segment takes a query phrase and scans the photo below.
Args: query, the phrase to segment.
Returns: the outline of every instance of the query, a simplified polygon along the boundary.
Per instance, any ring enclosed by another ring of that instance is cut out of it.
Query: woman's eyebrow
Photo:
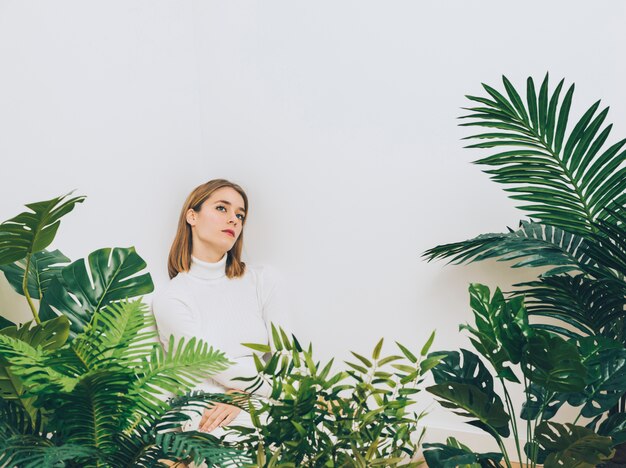
[[[223,203],[228,205],[232,205],[229,201],[225,200],[218,200],[214,203]],[[241,207],[240,207],[236,209],[245,213],[245,209]]]

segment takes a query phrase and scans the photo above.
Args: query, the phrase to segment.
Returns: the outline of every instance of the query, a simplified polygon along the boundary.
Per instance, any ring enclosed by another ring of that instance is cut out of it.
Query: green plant
[[[599,336],[615,340],[626,348],[626,162],[625,138],[606,147],[612,124],[603,127],[609,107],[599,111],[600,101],[593,104],[568,131],[568,124],[574,89],[573,83],[562,98],[564,79],[550,93],[547,73],[538,91],[531,76],[527,80],[525,102],[507,78],[503,76],[504,94],[483,83],[488,96],[467,96],[474,104],[462,118],[467,121],[460,126],[485,128],[485,132],[465,137],[478,142],[466,147],[482,149],[496,148],[497,152],[474,162],[483,166],[495,182],[503,184],[512,199],[524,202],[520,207],[530,218],[520,221],[519,229],[501,233],[483,234],[465,241],[437,246],[423,253],[428,259],[447,258],[454,263],[467,263],[489,259],[513,262],[512,267],[537,267],[545,269],[536,280],[515,284],[512,296],[525,296],[528,313],[535,318],[532,327],[552,331],[567,337]],[[626,397],[609,407],[603,406],[615,425],[626,425]],[[622,462],[626,462],[626,444],[617,449]]]
[[[85,197],[66,199],[67,195],[46,201],[26,205],[30,210],[0,224],[0,267],[13,288],[25,297],[34,319],[20,326],[3,317],[0,322],[0,465],[25,467],[92,466],[130,467],[135,466],[162,466],[159,460],[208,462],[212,466],[237,466],[250,459],[241,451],[220,442],[207,433],[176,431],[190,416],[183,410],[209,404],[192,394],[182,395],[207,376],[226,368],[230,363],[222,353],[195,339],[170,343],[167,354],[156,340],[153,317],[141,299],[129,300],[152,291],[153,285],[149,273],[142,273],[145,263],[132,248],[100,249],[73,263],[59,251],[47,251],[59,227],[61,218]],[[164,401],[163,392],[171,392],[180,397],[171,403]],[[209,395],[212,401],[232,401],[228,395]]]
[[[445,407],[453,409],[455,413],[470,419],[468,423],[485,431],[495,439],[500,449],[500,453],[479,454],[464,446],[449,440],[446,444],[425,444],[425,458],[431,467],[451,467],[463,464],[498,467],[502,458],[507,467],[511,467],[511,459],[503,440],[512,436],[516,445],[517,457],[531,467],[543,462],[547,468],[564,466],[591,467],[610,459],[614,452],[613,448],[626,437],[623,424],[597,425],[602,415],[626,393],[626,351],[620,343],[605,337],[581,337],[565,339],[548,331],[531,327],[522,296],[517,296],[507,301],[498,288],[492,296],[486,285],[472,284],[469,289],[476,326],[462,325],[459,329],[469,331],[471,343],[479,355],[467,350],[434,352],[430,357],[446,356],[432,371],[436,384],[427,388]],[[526,400],[519,414],[522,419],[527,421],[525,434],[526,444],[522,447],[523,432],[518,428],[516,414],[509,392],[510,384],[523,384]],[[581,409],[572,424],[561,424],[550,421],[564,404]],[[593,418],[587,426],[576,425],[581,417]],[[489,371],[480,356],[486,360],[495,373]],[[501,387],[501,395],[496,391],[495,380]]]
[[[566,325],[535,324],[537,327],[552,330],[566,336],[602,335],[626,343],[626,283],[624,279],[626,272],[626,174],[625,138],[602,150],[613,125],[602,128],[609,107],[597,113],[600,101],[593,104],[566,135],[574,88],[572,84],[561,101],[564,79],[550,94],[547,74],[538,92],[531,77],[527,81],[526,103],[507,78],[503,77],[506,96],[486,84],[482,84],[489,97],[466,96],[478,106],[467,108],[470,113],[460,118],[471,120],[459,125],[486,128],[487,132],[465,137],[479,142],[466,147],[482,149],[496,148],[500,151],[474,162],[489,167],[486,171],[495,182],[504,184],[512,199],[526,202],[518,207],[530,216],[530,220],[521,222],[518,230],[495,234],[484,234],[466,241],[437,246],[425,252],[427,259],[448,258],[454,263],[471,262],[493,258],[502,261],[514,261],[513,267],[549,267],[536,281],[514,285],[521,287],[514,293],[526,296],[528,312],[532,315],[554,318]]]
[[[250,412],[255,428],[233,427],[233,431],[243,438],[242,446],[257,457],[254,467],[323,467],[418,466],[420,462],[408,460],[416,455],[421,439],[414,440],[422,414],[409,411],[424,375],[439,362],[442,356],[426,358],[434,336],[434,332],[420,352],[415,354],[398,342],[397,346],[403,354],[381,357],[383,338],[378,342],[370,358],[351,352],[358,362],[347,362],[348,370],[332,373],[333,358],[324,365],[314,361],[312,345],[304,350],[294,335],[289,338],[282,328],[272,325],[272,344],[244,344],[258,353],[271,353],[268,362],[263,362],[257,353],[253,355],[259,376],[239,379],[252,382],[248,388],[254,390],[265,380],[273,387],[269,399],[251,396],[246,407]]]

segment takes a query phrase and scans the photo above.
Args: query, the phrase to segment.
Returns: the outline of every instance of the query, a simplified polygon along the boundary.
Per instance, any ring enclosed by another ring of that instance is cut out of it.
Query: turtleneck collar
[[[191,255],[191,263],[189,271],[189,275],[202,279],[216,279],[226,276],[225,270],[226,266],[227,254],[226,252],[220,261],[214,263],[203,261]]]

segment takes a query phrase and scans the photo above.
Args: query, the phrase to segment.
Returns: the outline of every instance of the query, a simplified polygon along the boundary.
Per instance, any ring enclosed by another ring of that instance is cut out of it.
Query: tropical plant
[[[499,467],[502,461],[510,468],[511,459],[503,439],[513,436],[518,458],[531,468],[542,462],[546,468],[567,467],[592,467],[611,458],[614,453],[614,447],[626,438],[624,423],[614,419],[597,426],[602,415],[626,393],[626,351],[620,343],[605,337],[580,337],[565,339],[549,331],[530,327],[522,296],[506,300],[499,288],[492,295],[485,285],[472,284],[469,289],[476,326],[462,325],[460,329],[469,332],[471,343],[478,354],[468,350],[433,352],[430,357],[446,356],[432,371],[436,384],[426,389],[438,398],[442,405],[467,418],[469,424],[485,431],[495,439],[500,449],[500,453],[476,453],[451,438],[444,444],[424,444],[426,461],[433,468],[476,464],[487,467]],[[525,434],[518,426],[516,414],[509,390],[511,384],[522,384],[526,398],[518,416],[527,422]],[[550,421],[565,404],[580,410],[572,423],[562,424]],[[576,425],[581,417],[593,419],[585,426]],[[501,386],[501,394],[496,391],[495,380]],[[486,366],[483,359],[488,363],[494,374]],[[527,442],[522,448],[521,441],[525,438]]]
[[[419,448],[423,431],[418,431],[418,424],[424,413],[410,412],[424,375],[441,360],[442,356],[426,357],[434,338],[434,332],[418,354],[397,342],[401,355],[381,356],[383,338],[376,344],[370,358],[351,352],[358,362],[345,362],[350,367],[336,373],[332,371],[334,358],[324,365],[314,361],[312,343],[304,350],[294,335],[288,336],[283,329],[272,324],[272,341],[268,344],[244,343],[253,350],[258,376],[238,379],[252,382],[248,388],[252,393],[265,382],[273,387],[268,399],[251,393],[241,406],[250,412],[254,428],[232,426],[228,434],[235,433],[241,441],[240,446],[257,457],[253,467],[360,467],[380,466],[391,467],[412,467],[421,464],[414,458]],[[263,362],[259,354],[269,353],[269,361]]]
[[[211,466],[238,466],[249,459],[242,451],[219,442],[212,434],[176,431],[190,418],[189,410],[211,404],[205,397],[200,401],[188,391],[206,376],[225,369],[230,363],[222,353],[195,339],[170,343],[166,354],[156,339],[153,317],[141,299],[129,300],[154,290],[150,274],[142,272],[146,265],[133,248],[100,249],[73,263],[58,250],[47,251],[55,236],[62,216],[70,212],[84,197],[65,198],[70,194],[50,200],[26,205],[30,210],[0,224],[0,268],[13,288],[25,297],[34,319],[18,326],[3,316],[0,320],[0,465],[25,467],[92,466],[128,467],[135,466],[162,466],[160,460],[206,462]],[[215,394],[207,398],[213,401],[232,401],[229,395]],[[165,401],[165,391],[180,397],[171,404]]]
[[[460,118],[469,120],[459,125],[486,128],[486,132],[465,137],[478,142],[466,147],[482,149],[496,148],[498,152],[474,162],[484,166],[494,181],[505,185],[512,199],[526,202],[518,207],[528,215],[530,219],[521,221],[518,229],[503,233],[483,234],[469,240],[437,246],[423,253],[428,259],[447,258],[454,263],[466,263],[490,259],[513,262],[512,267],[539,267],[545,269],[536,280],[515,284],[511,295],[524,295],[528,312],[534,318],[533,327],[552,331],[568,337],[599,336],[613,339],[626,346],[626,161],[625,138],[605,147],[613,124],[603,126],[609,107],[600,110],[600,101],[593,104],[568,131],[574,87],[573,83],[562,98],[564,79],[550,92],[547,73],[538,91],[531,76],[527,80],[525,102],[507,78],[503,76],[504,94],[483,83],[488,97],[466,96],[475,104]],[[621,399],[608,413],[626,424],[626,399]]]

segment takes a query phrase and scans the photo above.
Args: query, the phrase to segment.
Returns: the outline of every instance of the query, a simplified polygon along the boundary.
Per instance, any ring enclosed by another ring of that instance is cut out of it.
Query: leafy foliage
[[[519,459],[523,459],[514,407],[507,388],[507,382],[523,383],[526,397],[520,416],[529,422],[527,433],[528,439],[524,451],[531,466],[545,462],[545,466],[595,466],[587,463],[599,463],[613,456],[612,446],[623,438],[623,420],[615,419],[596,433],[592,427],[584,427],[571,424],[561,425],[549,422],[565,403],[580,408],[579,415],[590,417],[601,415],[626,392],[623,369],[626,357],[621,343],[602,337],[592,337],[566,340],[547,331],[531,327],[521,296],[506,300],[498,288],[492,296],[486,285],[472,284],[469,289],[475,321],[475,326],[463,325],[459,329],[468,331],[475,348],[494,370],[504,393],[504,400],[497,394],[494,380],[479,356],[467,350],[430,353],[432,357],[446,355],[432,371],[436,384],[427,388],[444,406],[469,419],[468,423],[484,430],[493,436],[501,449],[506,466],[511,467],[510,458],[502,439],[512,433],[515,440]],[[446,444],[425,444],[425,456],[431,467],[455,466],[452,463],[492,466],[493,457],[474,453],[450,439]]]
[[[64,199],[72,193],[45,201],[27,204],[26,206],[31,211],[24,212],[0,224],[0,266],[15,262],[35,253],[44,250],[53,240],[60,225],[60,218],[73,210],[77,203],[82,203],[85,197],[81,196],[68,199]]]
[[[152,292],[153,286],[149,273],[137,275],[147,264],[136,254],[134,247],[113,249],[107,248],[96,250],[89,255],[87,261],[81,260],[76,261],[62,269],[59,275],[53,278],[45,295],[42,300],[39,313],[42,319],[49,319],[56,316],[54,309],[61,310],[72,321],[71,330],[73,334],[78,333],[88,324],[94,313],[107,304],[124,299]]]
[[[118,302],[98,310],[89,325],[73,340],[60,347],[45,346],[50,340],[41,340],[35,345],[7,335],[0,335],[0,355],[8,364],[9,371],[19,377],[28,395],[36,398],[34,406],[41,409],[44,419],[37,424],[41,431],[33,432],[34,420],[18,406],[11,406],[12,420],[3,420],[1,431],[12,436],[0,441],[1,463],[38,463],[42,466],[51,466],[59,460],[81,461],[81,466],[90,466],[97,463],[114,466],[142,466],[143,450],[149,459],[156,450],[161,458],[188,459],[225,460],[242,454],[203,434],[191,433],[166,436],[157,428],[171,407],[164,401],[154,404],[167,389],[179,395],[189,390],[206,376],[226,368],[229,362],[223,354],[194,339],[187,343],[182,339],[165,354],[153,339],[156,334],[145,330],[153,324],[153,317],[144,302],[137,300]],[[136,458],[120,459],[119,446],[129,438],[141,442],[141,449],[133,452]],[[180,418],[173,428],[179,428],[184,419]],[[150,453],[150,447],[159,447]],[[50,432],[53,438],[45,437]]]
[[[462,118],[462,126],[485,128],[485,132],[465,137],[475,142],[467,148],[495,149],[499,152],[476,161],[493,180],[504,185],[511,198],[526,203],[519,206],[532,220],[520,222],[520,229],[501,234],[484,234],[470,240],[437,246],[423,253],[430,260],[446,257],[456,264],[491,259],[514,261],[512,267],[541,267],[547,270],[536,281],[519,284],[517,294],[527,297],[529,314],[558,320],[562,325],[538,323],[540,327],[568,336],[603,335],[626,344],[626,209],[626,162],[625,139],[606,147],[612,125],[605,125],[608,108],[600,109],[600,101],[594,103],[568,131],[574,84],[564,93],[564,80],[560,81],[551,93],[547,74],[538,90],[531,76],[527,79],[526,98],[522,98],[508,79],[503,76],[504,93],[484,84],[487,97],[467,96],[474,104]]]
[[[247,403],[255,428],[233,427],[233,432],[244,438],[242,445],[257,456],[255,467],[284,466],[320,467],[329,466],[356,467],[383,466],[417,466],[418,462],[409,460],[416,455],[421,437],[415,440],[417,425],[423,414],[410,411],[424,374],[439,362],[443,356],[426,357],[434,337],[434,333],[419,352],[414,352],[397,342],[399,354],[381,357],[383,339],[379,341],[369,357],[353,352],[354,362],[346,362],[348,369],[336,373],[332,371],[333,359],[324,365],[314,360],[312,345],[304,350],[295,336],[288,337],[282,328],[272,325],[272,345],[248,343],[248,347],[259,353],[269,353],[269,359],[265,364],[257,354],[253,354],[259,376],[239,379],[251,381],[249,389],[259,388],[265,380],[272,385],[271,395],[267,398],[253,395]]]

